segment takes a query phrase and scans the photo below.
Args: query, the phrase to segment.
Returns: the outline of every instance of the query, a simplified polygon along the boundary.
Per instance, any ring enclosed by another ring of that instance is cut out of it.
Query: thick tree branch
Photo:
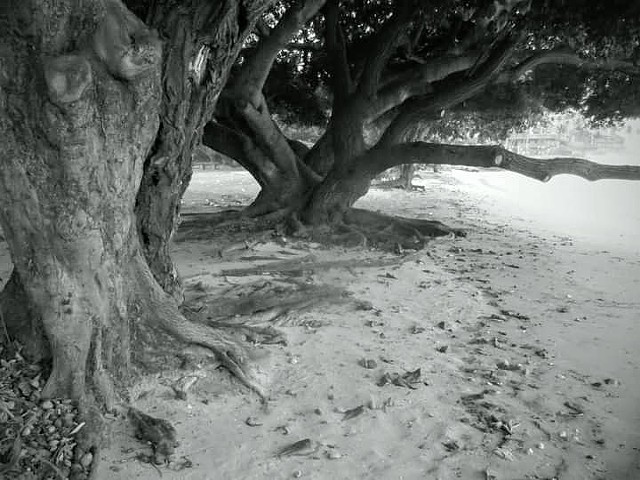
[[[582,158],[561,157],[545,159],[532,158],[512,152],[498,145],[486,146],[453,145],[422,142],[408,142],[387,147],[373,149],[358,160],[365,170],[374,175],[391,167],[403,164],[436,164],[459,165],[488,168],[497,167],[545,182],[557,175],[566,174],[578,176],[590,181],[606,179],[640,180],[640,166],[599,164]]]
[[[389,145],[400,142],[407,131],[423,118],[428,118],[438,113],[442,110],[474,96],[483,90],[495,77],[503,67],[512,54],[513,48],[519,39],[520,35],[516,38],[510,35],[498,42],[486,61],[476,68],[472,66],[473,72],[472,76],[467,76],[462,73],[454,74],[456,78],[448,78],[441,81],[442,87],[437,89],[433,94],[420,98],[410,98],[402,104],[400,113],[391,123],[381,138],[379,143],[383,145]]]
[[[212,149],[233,159],[249,171],[256,180],[262,186],[268,184],[269,178],[275,175],[275,166],[269,160],[252,141],[249,137],[235,130],[216,122],[210,122],[205,125],[203,133],[202,143]]]
[[[473,66],[479,60],[481,52],[476,50],[459,55],[444,54],[434,58],[427,58],[421,61],[419,65],[414,64],[387,71],[381,80],[381,90],[396,85],[419,81],[432,82],[440,80],[456,72],[467,70]]]
[[[303,163],[301,159],[309,150],[304,144],[287,138],[272,120],[267,110],[263,112],[247,106],[243,117],[248,123],[249,129],[254,135],[250,136],[239,130],[228,127],[216,122],[210,122],[205,126],[202,140],[204,145],[235,160],[253,175],[261,186],[267,185],[271,179],[277,176],[278,171],[293,175],[300,174],[305,181],[310,184],[318,183],[321,179],[310,167]]]
[[[303,43],[293,42],[288,44],[283,48],[286,50],[295,50],[303,52],[318,53],[323,52],[323,48],[322,44],[318,42],[316,43]]]
[[[411,22],[410,15],[410,7],[412,2],[408,0],[403,0],[396,3],[392,18],[385,23],[376,36],[369,50],[360,79],[358,87],[358,92],[368,98],[374,97],[377,91],[382,73],[390,57],[396,49],[400,41],[406,33],[406,31]]]
[[[273,28],[268,36],[262,38],[250,56],[246,60],[234,82],[234,88],[248,94],[255,107],[259,104],[262,90],[276,57],[281,50],[285,48],[293,35],[311,18],[317,13],[324,4],[326,0],[301,0],[288,10],[278,24]]]
[[[253,105],[246,104],[244,109],[240,112],[250,131],[257,145],[263,151],[270,157],[272,162],[283,172],[296,172],[297,157],[287,140],[273,120],[265,102],[264,97],[260,97],[261,102],[259,108],[254,108]]]
[[[245,146],[244,136],[236,131],[216,122],[209,122],[204,127],[202,140],[203,144],[212,149],[237,161],[246,155],[245,150]]]
[[[370,123],[412,97],[421,96],[432,93],[432,83],[439,81],[454,73],[467,70],[473,66],[478,58],[479,54],[475,53],[459,56],[445,56],[431,60],[424,64],[394,75],[392,81],[390,77],[375,99],[370,102],[366,120]]]
[[[324,9],[326,27],[325,28],[325,44],[331,63],[331,71],[332,87],[334,98],[334,107],[342,103],[350,94],[353,90],[353,81],[347,58],[346,46],[343,32],[339,22],[339,0],[329,0]]]
[[[521,78],[541,65],[549,64],[574,66],[581,69],[598,70],[618,71],[633,75],[640,75],[640,68],[631,62],[614,59],[586,59],[582,58],[576,53],[565,48],[557,48],[538,52],[530,56],[510,71],[506,71],[500,74],[495,82],[507,82],[517,80]]]

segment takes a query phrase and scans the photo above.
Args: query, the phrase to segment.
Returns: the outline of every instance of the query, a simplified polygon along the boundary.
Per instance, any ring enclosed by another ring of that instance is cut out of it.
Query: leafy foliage
[[[584,69],[573,65],[548,64],[539,66],[524,78],[508,85],[498,85],[474,99],[452,109],[437,121],[427,123],[429,131],[437,132],[437,138],[456,137],[502,138],[509,129],[530,124],[544,112],[560,112],[570,109],[579,111],[596,123],[605,123],[640,114],[640,92],[634,86],[638,80],[637,76],[627,72],[594,68]],[[541,2],[532,2],[530,11],[520,4],[521,14],[513,17],[526,32],[525,39],[516,46],[511,66],[542,50],[562,47],[586,60],[599,61],[619,58],[638,68],[640,57],[640,3],[621,0],[594,3],[588,0],[548,0]],[[319,16],[294,39],[299,44],[314,45],[313,50],[283,50],[273,70],[267,90],[271,108],[285,118],[302,122],[320,124],[324,122],[328,99],[318,94],[327,90],[328,69],[326,55],[317,47],[322,44],[323,16]],[[427,63],[460,44],[476,25],[473,15],[483,8],[491,8],[492,2],[473,2],[440,0],[433,2],[414,1],[414,20],[406,34],[406,42],[399,47],[388,63],[387,72],[419,68],[418,58]],[[356,0],[341,3],[341,23],[347,44],[347,58],[354,73],[367,56],[373,38],[391,14],[395,2],[391,0]],[[486,35],[478,37],[467,49],[488,48],[495,37],[489,23]]]

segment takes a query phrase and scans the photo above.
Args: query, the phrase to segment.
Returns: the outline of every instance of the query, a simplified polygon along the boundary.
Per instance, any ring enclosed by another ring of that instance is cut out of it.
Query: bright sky
[[[578,177],[567,175],[556,176],[547,183],[542,183],[517,174],[506,172],[469,173],[460,171],[462,181],[486,192],[485,200],[489,208],[501,208],[518,217],[535,222],[557,233],[597,242],[604,247],[609,243],[640,251],[640,181],[605,180],[590,182]],[[624,128],[618,133],[625,138],[625,149],[589,158],[600,163],[640,165],[640,120],[629,123],[630,129]]]

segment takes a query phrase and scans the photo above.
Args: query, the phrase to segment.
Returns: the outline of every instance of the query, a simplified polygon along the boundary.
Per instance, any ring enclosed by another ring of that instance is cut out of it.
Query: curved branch
[[[310,43],[306,42],[304,43],[292,42],[287,44],[284,48],[286,50],[294,50],[302,52],[315,53],[319,53],[323,52],[322,44],[318,42],[314,43]]]
[[[454,73],[467,70],[477,63],[481,56],[481,52],[477,50],[458,55],[444,54],[434,58],[427,58],[422,60],[420,64],[412,64],[406,67],[390,71],[386,73],[381,82],[381,90],[395,85],[418,81],[431,82],[441,80]]]
[[[202,143],[213,150],[229,157],[233,159],[249,172],[254,177],[261,187],[268,185],[269,181],[275,174],[275,167],[256,145],[252,141],[249,137],[237,131],[216,122],[210,122],[205,125],[203,132]]]
[[[565,48],[558,48],[549,50],[538,52],[530,56],[510,71],[504,72],[497,77],[497,82],[507,82],[519,79],[541,65],[550,64],[574,66],[578,68],[592,70],[597,70],[620,71],[632,75],[636,75],[640,74],[640,68],[631,62],[614,59],[586,59],[582,58],[576,53]]]
[[[385,86],[381,88],[375,100],[370,102],[367,114],[367,122],[372,122],[412,97],[421,96],[432,93],[433,89],[431,84],[441,80],[455,73],[467,70],[475,64],[479,57],[478,53],[466,54],[468,55],[454,56],[447,55],[428,61],[423,65],[396,74],[385,79]]]
[[[498,42],[486,61],[476,68],[471,67],[474,71],[470,77],[461,72],[457,74],[455,79],[447,78],[441,81],[443,88],[435,93],[421,98],[410,98],[402,104],[400,113],[391,123],[380,140],[380,145],[388,145],[399,142],[409,129],[423,118],[433,116],[442,110],[474,96],[483,90],[495,77],[510,57],[514,47],[520,36],[508,36],[502,41]]]
[[[310,19],[317,13],[324,4],[326,0],[300,0],[297,4],[290,8],[275,27],[270,31],[269,35],[263,37],[241,68],[239,73],[234,82],[234,88],[246,91],[254,101],[254,106],[259,106],[262,89],[278,53],[285,48],[293,35]]]
[[[364,170],[374,175],[389,168],[403,164],[433,164],[460,165],[487,168],[498,167],[544,182],[557,175],[568,174],[581,177],[589,181],[593,181],[605,179],[640,180],[640,166],[626,165],[613,165],[601,164],[580,158],[562,157],[543,159],[529,157],[510,151],[499,145],[485,146],[463,145],[455,145],[421,142],[408,142],[383,148],[373,149],[358,160]]]
[[[205,126],[203,132],[202,143],[209,148],[233,159],[239,163],[246,154],[246,150],[248,138],[234,130],[216,122],[208,122]]]

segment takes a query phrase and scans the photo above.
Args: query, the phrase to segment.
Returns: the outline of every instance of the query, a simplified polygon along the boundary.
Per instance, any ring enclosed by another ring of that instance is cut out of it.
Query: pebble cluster
[[[0,477],[5,479],[34,480],[55,480],[72,478],[80,480],[88,476],[88,472],[93,460],[91,452],[80,456],[75,453],[76,444],[75,437],[85,425],[79,421],[76,405],[69,399],[42,399],[41,394],[47,375],[42,366],[28,362],[13,346],[7,347],[0,346],[0,463]]]

